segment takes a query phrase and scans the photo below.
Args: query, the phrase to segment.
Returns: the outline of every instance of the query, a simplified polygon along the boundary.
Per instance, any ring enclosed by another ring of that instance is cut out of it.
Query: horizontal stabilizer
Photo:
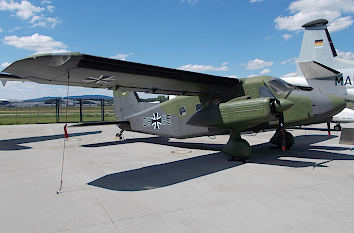
[[[318,79],[325,78],[342,75],[340,72],[333,69],[315,61],[305,61],[303,62],[299,62],[299,66],[303,74],[306,79]]]

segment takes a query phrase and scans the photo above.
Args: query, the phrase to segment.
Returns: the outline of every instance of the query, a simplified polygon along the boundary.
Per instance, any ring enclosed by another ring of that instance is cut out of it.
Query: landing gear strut
[[[123,134],[124,130],[122,129],[120,129],[119,133],[115,134],[117,135],[115,136],[119,138],[119,140],[123,140]]]
[[[269,142],[280,147],[282,147],[282,133],[278,128],[275,133],[272,138],[271,138]],[[286,131],[285,132],[285,149],[287,150],[291,149],[291,148],[294,144],[294,138],[292,134]]]
[[[249,156],[251,152],[251,148],[249,144],[246,140],[242,139],[239,131],[232,129],[230,131],[230,136],[229,140],[222,150],[222,152],[226,154],[231,156],[230,160],[235,161],[240,161],[245,162],[249,161]]]

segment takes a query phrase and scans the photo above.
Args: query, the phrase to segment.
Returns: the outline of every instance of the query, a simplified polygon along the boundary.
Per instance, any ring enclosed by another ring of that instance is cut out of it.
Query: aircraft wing
[[[3,86],[5,86],[7,81],[27,81],[24,79],[19,77],[6,73],[0,72],[0,81],[2,82]]]
[[[95,88],[103,88],[114,89],[120,87],[137,91],[141,91],[151,93],[176,94],[183,95],[196,95],[208,93],[219,93],[230,89],[239,83],[238,79],[210,75],[167,68],[124,61],[76,53],[65,53],[63,54],[49,54],[37,55],[14,62],[3,71],[19,78],[39,83],[88,87]]]

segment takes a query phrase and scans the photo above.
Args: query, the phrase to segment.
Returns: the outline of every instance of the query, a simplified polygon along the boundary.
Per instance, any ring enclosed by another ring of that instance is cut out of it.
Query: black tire
[[[287,150],[292,149],[290,148],[294,145],[295,141],[294,143],[294,138],[292,134],[288,132],[286,132],[285,135],[286,148]]]
[[[334,130],[339,131],[341,131],[342,127],[339,125],[335,125],[334,128]]]

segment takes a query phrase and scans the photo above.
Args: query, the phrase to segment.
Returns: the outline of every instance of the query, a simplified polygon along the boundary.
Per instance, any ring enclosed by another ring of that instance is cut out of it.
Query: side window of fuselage
[[[186,115],[186,108],[183,106],[179,108],[179,113],[182,117],[182,115]]]
[[[202,108],[203,110],[203,105],[201,103],[197,103],[199,104],[196,104],[196,110],[197,112],[201,110]]]

